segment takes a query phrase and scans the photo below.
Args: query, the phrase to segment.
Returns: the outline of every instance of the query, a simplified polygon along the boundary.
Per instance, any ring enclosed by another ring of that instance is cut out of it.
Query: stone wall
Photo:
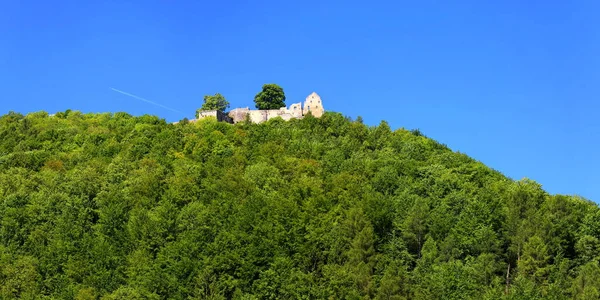
[[[237,108],[230,111],[228,115],[232,119],[234,123],[245,121],[247,114],[249,117],[251,122],[256,123],[260,123],[264,122],[273,118],[280,117],[284,120],[289,120],[293,118],[302,118],[302,114],[301,103],[297,103],[291,105],[289,109],[284,107],[279,109],[271,110],[250,110],[248,107],[244,108]]]
[[[234,123],[243,122],[246,118],[246,117],[250,112],[249,108],[247,107],[245,108],[237,108],[230,111],[228,115],[233,121]]]
[[[200,111],[198,114],[198,119],[200,119],[208,117],[215,117],[218,121],[222,122],[233,123],[233,120],[229,116],[222,112],[217,110],[211,110],[207,111]]]
[[[215,117],[220,121],[231,123],[236,123],[245,121],[248,116],[252,123],[261,123],[276,117],[280,117],[284,120],[290,120],[296,118],[300,119],[310,111],[313,116],[317,118],[323,116],[324,110],[321,99],[318,94],[314,93],[309,95],[304,103],[304,108],[302,107],[302,103],[293,103],[289,108],[283,107],[279,109],[271,110],[252,110],[248,107],[244,108],[236,108],[232,110],[226,115],[219,111],[204,111],[199,113],[198,118],[199,119],[207,117]]]

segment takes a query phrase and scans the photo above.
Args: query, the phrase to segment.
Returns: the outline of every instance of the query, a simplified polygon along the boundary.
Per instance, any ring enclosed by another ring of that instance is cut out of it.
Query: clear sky
[[[539,1],[535,0],[481,1],[226,1],[64,1],[1,1],[0,9],[0,114],[14,110],[23,113],[44,110],[51,113],[71,109],[87,112],[128,112],[134,115],[156,114],[170,122],[193,117],[205,94],[222,93],[234,107],[253,106],[253,98],[264,83],[277,83],[285,89],[288,104],[301,101],[313,90],[321,95],[325,108],[354,118],[360,115],[370,126],[386,119],[392,128],[419,128],[424,134],[476,159],[514,179],[527,177],[541,183],[549,193],[576,194],[600,202],[600,1]],[[109,86],[136,95],[185,113],[180,114],[113,91]]]

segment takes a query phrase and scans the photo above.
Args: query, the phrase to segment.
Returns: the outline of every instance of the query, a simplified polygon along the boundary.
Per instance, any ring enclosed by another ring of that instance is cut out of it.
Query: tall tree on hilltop
[[[285,101],[286,97],[282,88],[276,84],[264,84],[261,91],[256,95],[254,100],[256,104],[256,108],[261,110],[274,109],[278,109],[286,106]]]
[[[205,95],[204,98],[204,102],[201,108],[197,110],[197,113],[201,111],[214,110],[222,111],[223,113],[230,106],[229,102],[226,100],[224,96],[219,93],[214,94],[216,95]]]

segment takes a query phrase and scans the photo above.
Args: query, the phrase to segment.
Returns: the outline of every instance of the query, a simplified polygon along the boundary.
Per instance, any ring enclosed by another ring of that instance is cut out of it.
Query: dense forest
[[[172,124],[152,115],[135,117],[126,113],[86,114],[70,110],[50,116],[43,111],[26,115],[11,112],[0,118],[0,299],[600,299],[600,209],[595,203],[575,196],[549,195],[536,182],[526,179],[516,181],[413,130],[392,130],[385,121],[374,127],[330,111],[321,118],[308,117],[287,122],[277,119],[260,124],[240,123],[233,125],[210,119]]]

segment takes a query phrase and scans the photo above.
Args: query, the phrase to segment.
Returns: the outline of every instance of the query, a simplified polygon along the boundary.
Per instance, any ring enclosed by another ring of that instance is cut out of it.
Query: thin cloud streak
[[[152,104],[168,110],[182,114],[185,114],[182,112],[177,110],[160,104],[146,99],[117,89],[110,87],[110,89],[114,91],[133,98]]]

